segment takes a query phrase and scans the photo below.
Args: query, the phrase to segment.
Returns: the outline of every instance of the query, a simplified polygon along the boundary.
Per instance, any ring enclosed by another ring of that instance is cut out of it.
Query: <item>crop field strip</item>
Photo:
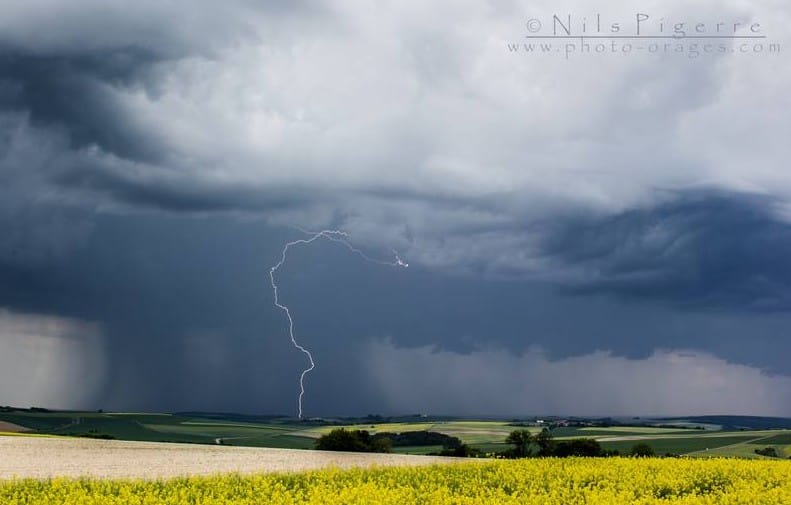
[[[649,505],[693,505],[761,503],[791,504],[791,462],[706,459],[607,458],[602,460],[582,458],[504,460],[428,466],[341,470],[335,469],[293,473],[178,478],[163,481],[70,479],[0,481],[0,503],[11,505],[35,505],[49,503],[78,503],[88,505],[118,505],[132,503],[228,505],[233,504],[306,504],[339,505],[370,503],[386,505],[448,504],[469,505],[564,505],[571,504],[602,505],[636,504]]]
[[[239,472],[248,473],[299,471],[329,467],[341,468],[398,465],[425,465],[441,463],[458,463],[460,459],[389,454],[344,453],[287,449],[145,442],[56,437],[16,436],[0,436],[0,479],[78,477],[123,478],[142,478],[153,479],[180,476]]]

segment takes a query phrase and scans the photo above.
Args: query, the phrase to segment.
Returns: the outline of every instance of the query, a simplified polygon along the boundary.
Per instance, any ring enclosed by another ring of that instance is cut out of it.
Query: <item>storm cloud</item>
[[[670,200],[648,209],[636,209],[598,219],[583,217],[553,223],[545,235],[542,252],[581,272],[579,279],[571,279],[569,290],[580,292],[605,291],[625,296],[663,299],[681,306],[700,309],[713,308],[748,311],[787,311],[791,306],[791,270],[786,259],[791,248],[791,226],[778,212],[776,200],[756,195],[688,192],[671,196]]]
[[[787,172],[791,71],[782,54],[642,55],[583,55],[568,61],[555,55],[512,54],[506,44],[524,38],[525,19],[552,16],[551,2],[436,3],[280,2],[61,2],[10,2],[0,23],[0,274],[0,306],[15,324],[3,326],[3,354],[65,337],[74,328],[89,328],[90,344],[72,344],[51,381],[84,361],[101,370],[74,404],[172,410],[197,408],[290,413],[301,356],[288,347],[282,314],[273,307],[266,277],[284,242],[300,235],[291,227],[343,229],[372,255],[388,257],[394,247],[412,266],[402,273],[362,263],[327,242],[294,254],[283,271],[283,293],[298,315],[297,330],[321,360],[307,398],[312,414],[407,409],[389,375],[374,376],[366,360],[375,341],[377,357],[393,355],[391,372],[421,362],[429,344],[440,369],[470,359],[485,373],[505,359],[516,377],[520,361],[543,352],[549,374],[562,373],[556,362],[595,366],[600,381],[628,384],[614,410],[652,409],[638,400],[651,382],[625,380],[640,362],[665,375],[703,363],[711,373],[729,377],[729,387],[786,392],[791,273],[786,258],[791,247],[791,179]],[[772,41],[785,45],[789,37],[777,20],[791,20],[790,9],[767,2],[705,2],[688,11],[680,2],[662,4],[663,14],[716,21],[735,19],[762,21]],[[25,331],[19,319],[61,322],[69,331]],[[652,410],[679,412],[696,404],[668,396]],[[560,402],[517,405],[566,413],[562,390],[548,389]],[[633,15],[630,1],[612,1],[603,9],[608,16]],[[52,401],[47,388],[30,392],[30,403]],[[448,413],[469,411],[462,399],[442,405]],[[590,15],[585,6],[568,3],[563,9]],[[438,383],[426,398],[453,385]],[[695,359],[675,359],[691,349]],[[744,408],[770,412],[759,403]]]
[[[755,368],[731,363],[703,353],[660,350],[643,359],[627,359],[602,352],[550,362],[537,351],[517,355],[495,350],[481,351],[467,355],[433,351],[429,348],[401,349],[382,341],[369,345],[370,375],[389,409],[396,412],[409,410],[461,413],[474,416],[482,411],[501,416],[516,416],[532,413],[559,415],[615,416],[642,415],[686,415],[690,412],[717,414],[724,411],[745,415],[784,416],[788,412],[783,406],[791,397],[791,376],[772,377]]]

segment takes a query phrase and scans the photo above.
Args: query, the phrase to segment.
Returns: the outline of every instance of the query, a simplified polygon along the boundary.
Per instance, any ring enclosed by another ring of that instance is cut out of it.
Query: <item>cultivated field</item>
[[[518,426],[508,421],[429,418],[414,416],[405,419],[371,420],[340,424],[344,420],[315,420],[301,421],[284,417],[189,413],[173,414],[37,411],[0,408],[0,422],[13,431],[28,430],[34,434],[79,437],[111,438],[123,440],[295,449],[313,449],[317,438],[340,426],[377,433],[386,432],[431,431],[459,438],[465,444],[484,453],[501,452],[511,447],[504,442],[510,432],[516,429],[542,430],[540,426]],[[584,426],[556,426],[551,430],[555,439],[594,438],[606,449],[628,454],[634,444],[641,442],[648,443],[658,455],[724,456],[765,458],[755,453],[756,449],[773,448],[781,459],[791,457],[791,429],[791,419],[733,417],[720,416],[687,422],[683,420],[657,421],[655,426],[646,420],[638,420],[642,425]],[[393,452],[409,454],[427,454],[441,452],[442,446],[393,446]]]
[[[636,459],[620,458],[590,459],[580,458],[558,459],[549,458],[441,465],[418,468],[388,468],[345,470],[326,470],[296,474],[234,475],[155,481],[69,480],[0,482],[0,503],[7,505],[23,505],[55,503],[89,505],[161,504],[166,505],[299,504],[346,505],[374,503],[384,505],[450,504],[461,505],[603,505],[640,504],[644,505],[779,504],[791,503],[791,462],[708,459]]]
[[[214,446],[208,445],[159,443],[50,437],[0,436],[0,479],[23,478],[76,477],[119,478],[142,478],[146,479],[233,472],[244,473],[289,472],[333,467],[342,468],[397,465],[406,466],[435,464],[458,460],[444,458],[390,454],[373,454]]]

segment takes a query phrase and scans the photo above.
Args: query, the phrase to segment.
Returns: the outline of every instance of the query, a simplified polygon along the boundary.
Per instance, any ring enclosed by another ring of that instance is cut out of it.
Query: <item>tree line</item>
[[[513,430],[504,441],[512,447],[504,451],[486,454],[463,443],[459,438],[440,433],[428,431],[417,431],[398,433],[386,433],[371,434],[366,430],[348,430],[344,428],[337,428],[317,439],[316,446],[317,450],[363,452],[391,452],[393,447],[422,446],[442,446],[441,450],[431,454],[446,456],[470,457],[526,458],[531,457],[607,457],[620,455],[619,451],[603,449],[597,440],[590,438],[580,438],[565,440],[555,440],[550,430],[546,428],[535,434],[525,429]],[[627,455],[637,457],[647,457],[654,456],[654,452],[650,445],[643,443],[636,443]]]

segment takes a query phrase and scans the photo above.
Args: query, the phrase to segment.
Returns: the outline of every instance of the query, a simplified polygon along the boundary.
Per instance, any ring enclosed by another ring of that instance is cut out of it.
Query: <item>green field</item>
[[[649,444],[658,455],[671,454],[676,454],[681,455],[701,451],[705,451],[716,448],[729,446],[734,444],[745,443],[755,438],[749,435],[739,436],[705,437],[684,437],[670,438],[648,437],[644,440],[614,441],[616,442],[600,442],[605,449],[616,450],[623,454],[627,454],[632,446],[639,442],[645,442]]]
[[[0,412],[0,419],[33,430],[33,435],[76,436],[133,440],[304,449],[314,448],[317,438],[338,427],[366,430],[373,434],[385,432],[432,431],[456,437],[466,444],[485,453],[500,452],[509,448],[504,440],[514,429],[527,429],[533,432],[539,432],[543,426],[515,426],[506,421],[450,419],[410,419],[402,421],[372,422],[359,422],[344,424],[338,420],[319,420],[301,421],[287,418],[246,416],[229,414],[167,414],[39,411],[4,409]],[[764,458],[754,453],[756,449],[773,446],[780,456],[791,457],[791,430],[751,430],[693,429],[624,424],[612,426],[553,427],[554,439],[595,438],[606,449],[627,454],[635,443],[647,443],[660,455],[669,454],[700,456],[728,456],[752,458]],[[394,452],[417,454],[435,453],[441,450],[440,446],[394,447]]]

